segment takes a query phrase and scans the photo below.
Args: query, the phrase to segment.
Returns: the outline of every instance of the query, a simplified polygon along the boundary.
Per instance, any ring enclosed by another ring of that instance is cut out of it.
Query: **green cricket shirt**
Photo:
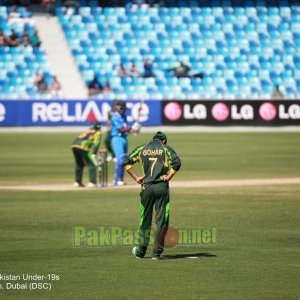
[[[72,148],[79,148],[85,151],[90,152],[93,154],[97,154],[100,145],[101,139],[101,132],[93,129],[91,129],[85,132],[80,135],[73,141]]]
[[[181,165],[181,161],[179,157],[172,147],[168,145],[164,144],[159,140],[153,140],[146,144],[142,145],[133,150],[126,158],[123,163],[125,170],[129,170],[136,161],[140,163],[143,171],[144,179],[144,185],[150,185],[150,184],[163,181],[162,176],[167,174],[169,171],[174,174],[180,169]]]

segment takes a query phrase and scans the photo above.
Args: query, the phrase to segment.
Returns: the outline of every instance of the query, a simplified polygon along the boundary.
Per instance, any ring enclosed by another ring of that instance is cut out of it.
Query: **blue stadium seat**
[[[218,99],[225,93],[230,97],[244,97],[254,92],[257,97],[269,94],[272,86],[266,79],[279,83],[283,81],[281,75],[287,76],[299,68],[300,60],[297,54],[300,44],[300,26],[297,7],[290,7],[264,6],[265,1],[257,0],[258,7],[246,6],[229,7],[232,1],[222,1],[215,0],[206,2],[216,6],[205,6],[203,1],[202,7],[165,7],[133,10],[113,7],[101,9],[80,9],[80,17],[71,18],[70,23],[60,16],[61,23],[76,57],[81,55],[79,46],[85,48],[84,53],[88,58],[95,55],[93,51],[88,50],[91,46],[99,51],[96,61],[100,62],[113,82],[115,89],[119,93],[118,81],[111,77],[112,64],[117,66],[121,59],[127,66],[133,57],[138,61],[138,67],[142,70],[142,62],[145,57],[152,57],[156,62],[155,73],[158,80],[141,81],[133,81],[137,88],[131,88],[121,80],[121,87],[126,86],[126,93],[134,97],[141,92],[155,95],[159,98],[160,92],[162,97],[177,96],[181,99],[186,94],[187,99],[195,98],[195,89],[205,97]],[[192,65],[192,71],[203,72],[208,76],[199,82],[193,79],[176,81],[171,72],[164,71],[182,60]],[[88,66],[81,57],[80,65],[83,70],[95,66],[94,60],[88,60]],[[75,27],[68,27],[69,23],[76,24],[76,36],[80,39],[80,43],[72,41],[72,33]],[[291,85],[290,76],[286,80],[291,88],[298,89],[298,84]],[[213,79],[219,90],[208,87]],[[225,2],[229,5],[222,7],[217,5]],[[171,92],[167,86],[174,88],[180,86]],[[177,5],[187,1],[176,1]],[[99,53],[104,49],[104,56]],[[95,19],[89,18],[92,13]],[[84,28],[79,24],[86,24]],[[106,59],[112,62],[107,64]],[[85,30],[91,34],[86,35]]]

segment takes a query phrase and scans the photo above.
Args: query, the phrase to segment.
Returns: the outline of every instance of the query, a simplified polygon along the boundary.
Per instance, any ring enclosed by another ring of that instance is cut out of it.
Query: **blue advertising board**
[[[96,120],[101,121],[105,126],[108,114],[112,106],[113,102],[111,101],[78,100],[40,101],[24,101],[4,100],[0,102],[0,127],[9,126],[78,126],[87,125]],[[151,126],[161,125],[161,101],[145,101],[142,106],[140,101],[126,101],[127,109],[127,119],[129,123],[135,122],[139,116],[139,120],[142,125]]]

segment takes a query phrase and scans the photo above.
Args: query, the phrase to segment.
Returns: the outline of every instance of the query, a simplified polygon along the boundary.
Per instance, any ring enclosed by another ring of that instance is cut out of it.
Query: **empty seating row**
[[[271,97],[275,86],[280,85],[288,98],[294,98],[299,95],[300,45],[300,10],[299,6],[259,7],[187,7],[160,8],[156,7],[133,9],[105,7],[103,8],[79,7],[79,14],[66,15],[63,7],[57,10],[59,19],[82,75],[87,84],[96,76],[103,83],[109,79],[114,94],[104,97],[140,97],[144,92],[144,97],[164,98],[175,97],[179,99],[201,97],[219,99],[223,92],[223,97],[232,98]],[[153,71],[155,78],[120,78],[117,71],[120,64],[127,68],[133,60],[142,75],[144,58],[149,58],[153,63]],[[175,80],[173,73],[168,70],[176,66],[181,61],[190,66],[192,70],[186,80]],[[203,76],[202,80],[192,76],[199,73]]]

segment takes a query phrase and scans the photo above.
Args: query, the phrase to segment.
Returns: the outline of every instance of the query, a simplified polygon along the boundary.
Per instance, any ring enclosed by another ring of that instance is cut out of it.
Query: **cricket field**
[[[178,153],[182,161],[182,168],[173,179],[171,190],[170,224],[179,235],[177,245],[164,251],[165,260],[151,261],[151,248],[144,259],[136,259],[130,252],[136,241],[136,231],[139,219],[139,189],[127,175],[128,186],[115,188],[72,188],[74,165],[70,145],[76,134],[72,133],[25,133],[1,132],[0,157],[0,299],[167,299],[239,299],[299,299],[300,257],[299,243],[300,237],[300,132],[296,132],[168,133],[168,142]],[[152,135],[147,132],[136,136],[129,136],[129,150],[150,140]],[[109,184],[113,177],[113,163],[109,163]],[[83,182],[89,182],[86,169]]]

